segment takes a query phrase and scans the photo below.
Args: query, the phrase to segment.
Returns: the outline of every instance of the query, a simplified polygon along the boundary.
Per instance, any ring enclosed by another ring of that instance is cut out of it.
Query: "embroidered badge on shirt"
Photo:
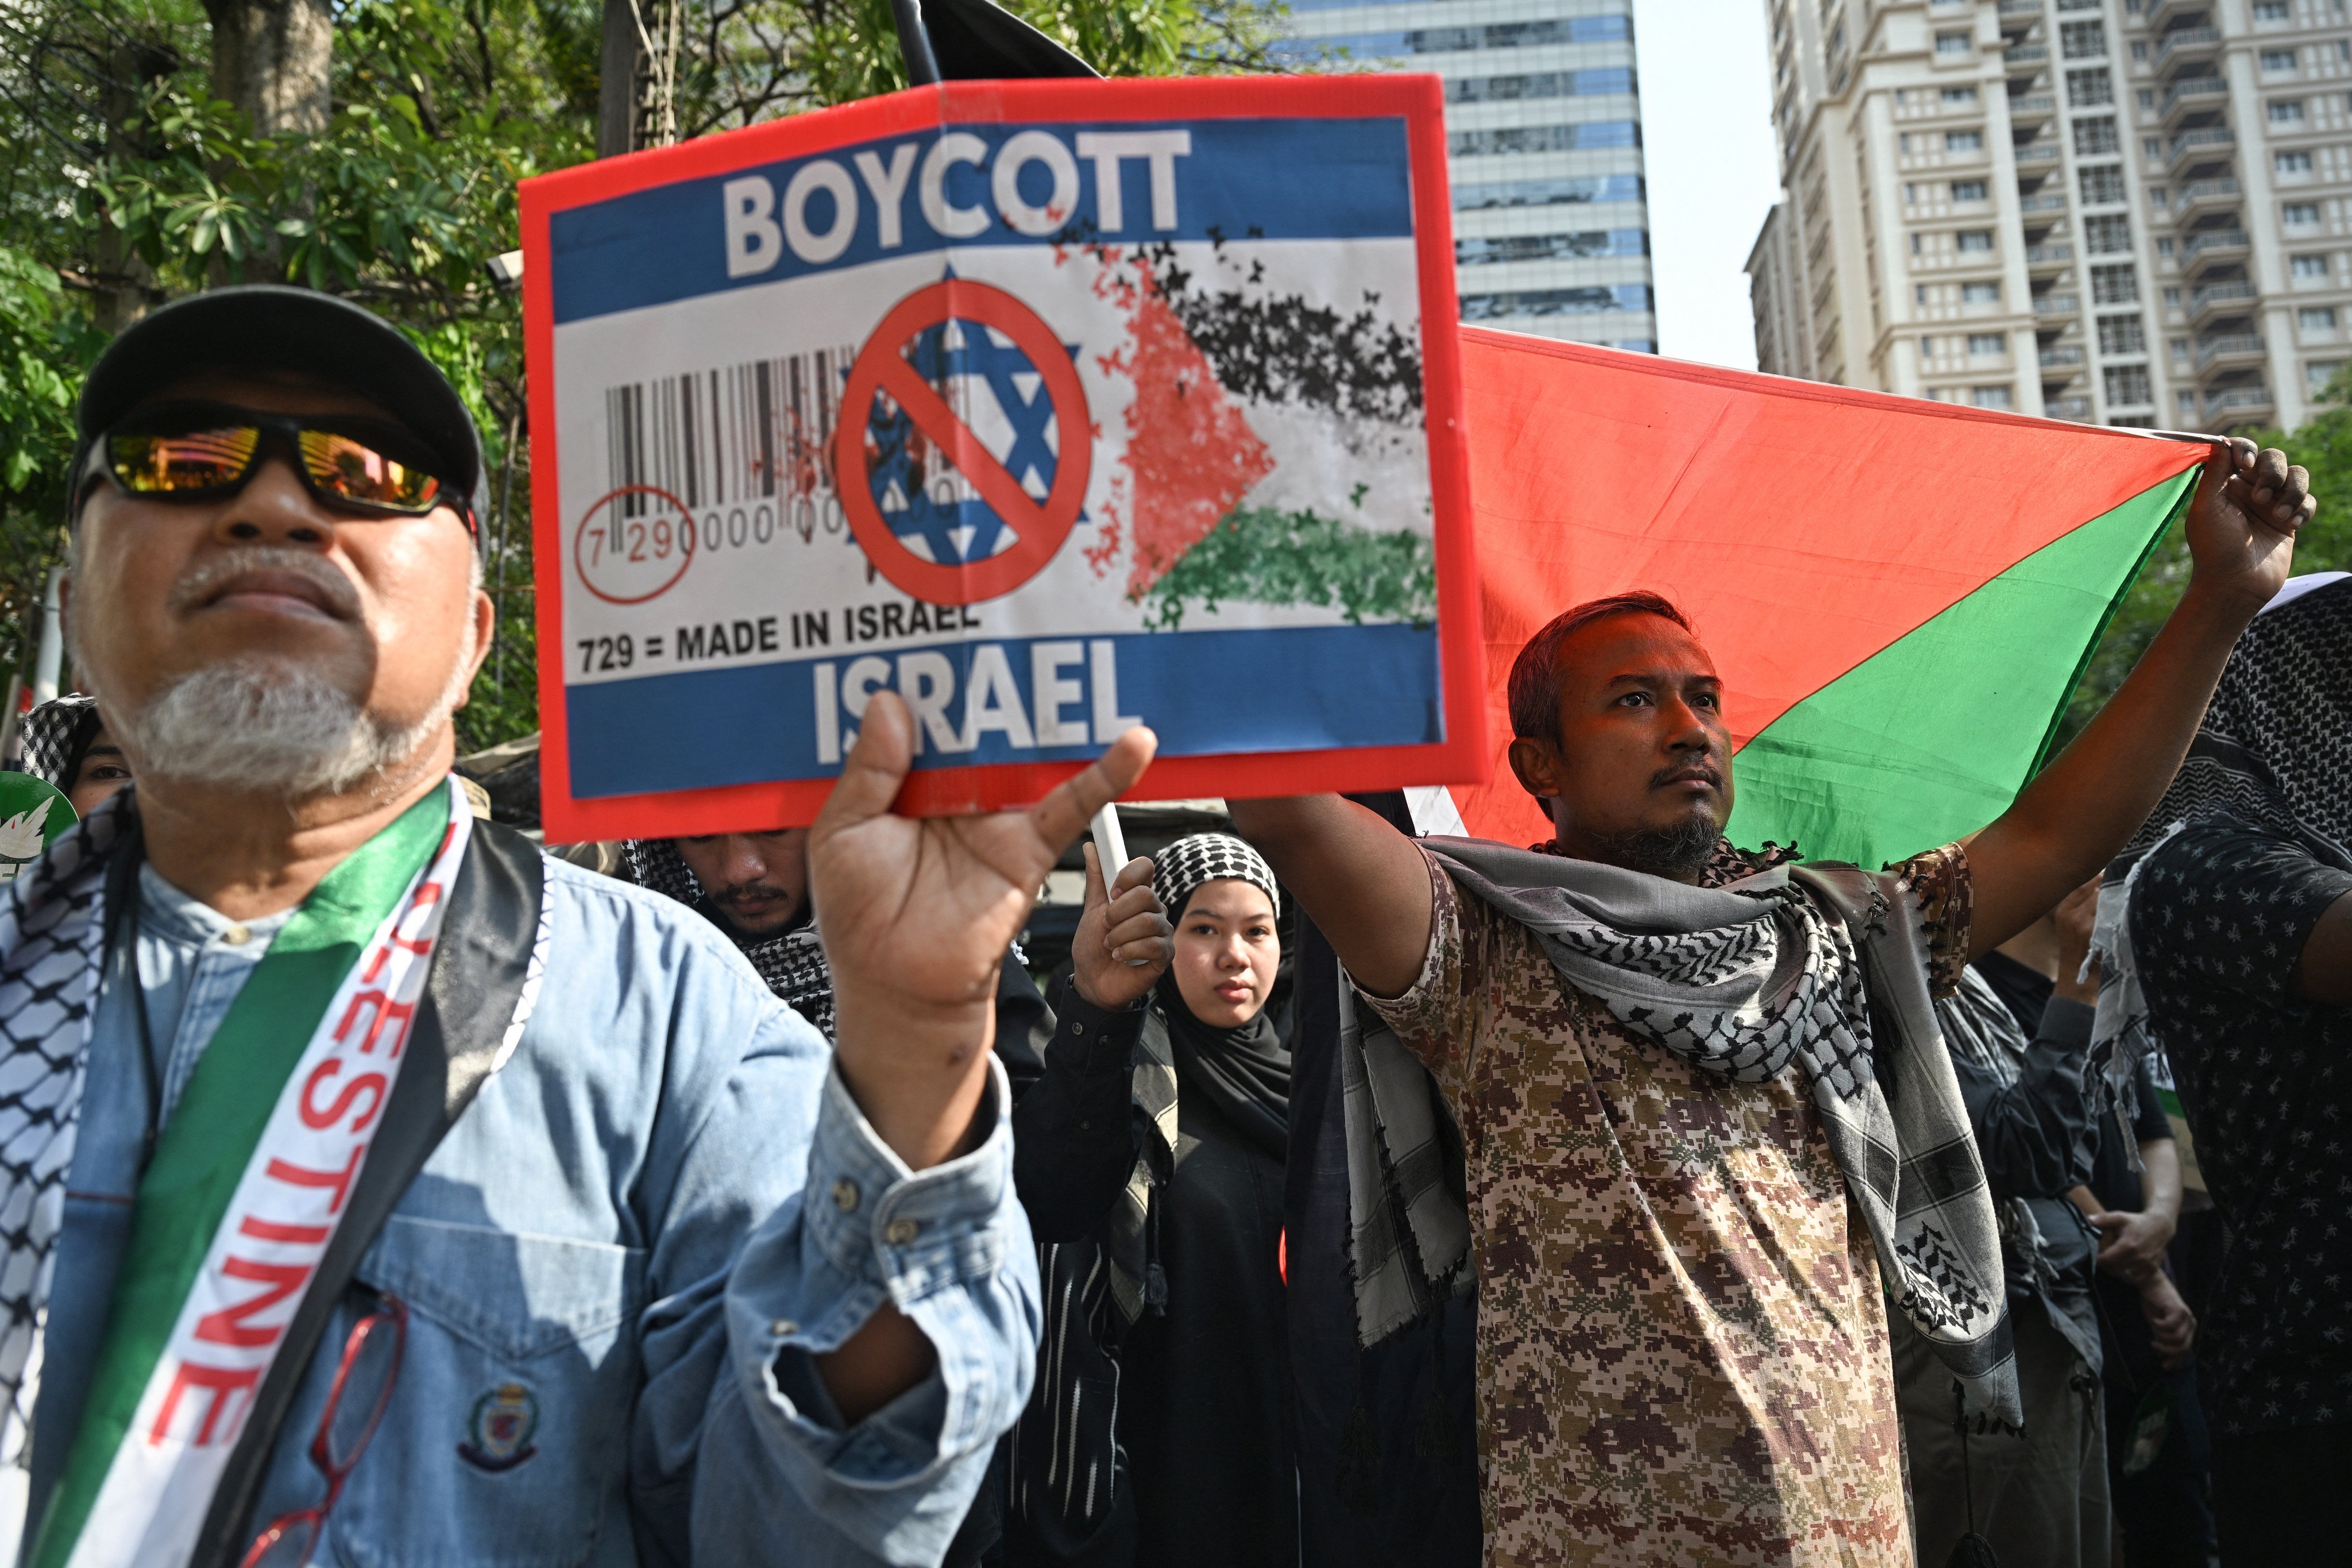
[[[460,1457],[479,1469],[492,1473],[510,1470],[533,1457],[537,1450],[531,1444],[540,1415],[535,1394],[521,1383],[507,1382],[486,1392],[474,1403],[467,1422],[468,1439],[457,1445]]]

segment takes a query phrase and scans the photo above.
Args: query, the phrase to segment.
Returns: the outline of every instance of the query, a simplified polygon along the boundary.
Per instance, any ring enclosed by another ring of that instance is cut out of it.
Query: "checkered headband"
[[[1205,882],[1219,879],[1244,880],[1264,891],[1277,914],[1280,907],[1278,886],[1271,868],[1255,849],[1241,839],[1226,834],[1206,833],[1181,838],[1156,856],[1153,890],[1172,919],[1179,915],[1191,894]]]

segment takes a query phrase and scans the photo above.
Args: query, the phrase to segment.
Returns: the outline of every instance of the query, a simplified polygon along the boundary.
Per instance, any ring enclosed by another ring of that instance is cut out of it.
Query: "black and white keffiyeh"
[[[102,724],[94,698],[84,694],[66,694],[37,705],[24,714],[19,731],[23,751],[23,771],[37,776],[63,793],[69,790],[83,756]]]
[[[1963,970],[1959,988],[1953,995],[1937,999],[1934,1006],[1948,1049],[1957,1060],[1967,1062],[2005,1090],[2020,1080],[2032,1043],[2009,1006],[1972,964]],[[2059,1277],[2046,1257],[2047,1244],[2026,1198],[2016,1196],[1996,1202],[1995,1210],[2003,1247],[2004,1267],[2010,1273],[2033,1279],[2044,1291],[2055,1286]]]
[[[100,975],[107,865],[132,819],[128,793],[113,797],[58,839],[44,857],[7,887],[0,907],[0,1470],[29,1470],[31,1424],[38,1390],[41,1335],[77,1135],[81,1087]]]
[[[1835,866],[1775,867],[1717,889],[1692,887],[1628,869],[1459,837],[1422,841],[1458,887],[1533,931],[1564,980],[1601,1002],[1626,1030],[1704,1069],[1741,1081],[1764,1081],[1794,1064],[1808,1082],[1830,1145],[1871,1234],[1887,1294],[1963,1387],[1969,1405],[2013,1426],[2021,1422],[1996,1218],[1950,1059],[1942,1041],[1928,985],[1928,945],[1918,909],[1893,875]]]
[[[1277,915],[1280,910],[1280,889],[1269,865],[1252,846],[1232,835],[1213,832],[1192,835],[1177,840],[1154,857],[1153,891],[1171,919],[1181,914],[1186,900],[1201,886],[1212,880],[1231,879],[1247,882],[1265,892]]]
[[[2130,900],[2138,872],[2152,850],[2188,823],[2224,817],[2301,842],[2322,864],[2352,870],[2352,574],[2326,572],[2292,579],[2240,638],[2179,772],[2145,824],[2111,867],[2099,896],[2092,948],[2102,968],[2090,1058],[2098,1110],[2111,1115],[2137,1163],[2131,1117],[2137,1064],[2157,1049],[2129,938]]]
[[[834,994],[829,967],[814,920],[776,936],[738,944],[768,988],[831,1040],[835,1033]],[[634,839],[625,841],[623,858],[630,880],[690,906],[700,906],[706,894],[670,839]]]

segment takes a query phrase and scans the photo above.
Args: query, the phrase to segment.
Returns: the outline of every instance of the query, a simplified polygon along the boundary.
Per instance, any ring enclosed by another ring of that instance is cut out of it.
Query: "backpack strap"
[[[381,1125],[339,1225],[260,1387],[213,1500],[190,1562],[194,1568],[235,1568],[250,1544],[249,1520],[284,1422],[360,1261],[435,1149],[504,1058],[509,1036],[519,1035],[545,918],[543,863],[539,847],[511,828],[478,819],[455,886],[407,1047],[408,1061],[394,1083]]]

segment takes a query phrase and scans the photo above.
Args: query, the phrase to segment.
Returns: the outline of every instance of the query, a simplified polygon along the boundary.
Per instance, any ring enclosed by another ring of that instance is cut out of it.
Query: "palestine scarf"
[[[1792,1065],[1803,1075],[1848,1189],[1870,1232],[1886,1294],[1963,1387],[1969,1406],[2011,1426],[2022,1425],[1997,1223],[1967,1115],[1930,999],[1927,942],[1917,905],[1889,873],[1869,874],[1850,867],[1773,868],[1717,889],[1695,888],[1629,869],[1465,838],[1428,838],[1422,843],[1462,889],[1534,932],[1563,980],[1602,1003],[1629,1033],[1700,1068],[1740,1082],[1764,1082]]]
[[[1955,1059],[1970,1065],[2004,1090],[2012,1087],[2021,1079],[2032,1042],[2010,1007],[1973,965],[1964,968],[1958,991],[1934,1005],[1946,1044]],[[2015,1276],[2032,1279],[2045,1293],[2056,1286],[2059,1278],[2046,1256],[2047,1244],[2026,1198],[2016,1196],[1996,1201],[1996,1215],[2002,1243],[2005,1268]]]
[[[1337,1007],[1345,1148],[1349,1174],[1350,1256],[1360,1348],[1375,1345],[1473,1284],[1467,1207],[1458,1185],[1464,1157],[1459,1131],[1431,1074],[1375,1011],[1359,1006],[1352,986],[1341,973]],[[1698,879],[1700,887],[1718,888],[1797,858],[1795,850],[1769,844],[1754,854],[1720,838]],[[1556,840],[1528,846],[1530,853],[1559,856]]]
[[[2091,1058],[2098,1110],[2109,1113],[2138,1163],[2130,1115],[2137,1062],[2157,1051],[2129,937],[2130,899],[2139,868],[2156,847],[2188,823],[2229,819],[2297,841],[2325,865],[2352,870],[2352,575],[2330,572],[2291,579],[2249,626],[2233,651],[2180,770],[2142,827],[2111,866],[2099,896],[2092,949],[2102,967]]]
[[[829,968],[814,919],[804,919],[799,926],[775,936],[745,941],[722,921],[712,921],[733,940],[769,989],[831,1040],[835,1033],[834,994]],[[625,867],[630,880],[675,899],[710,919],[703,889],[670,839],[630,839],[624,844]]]

